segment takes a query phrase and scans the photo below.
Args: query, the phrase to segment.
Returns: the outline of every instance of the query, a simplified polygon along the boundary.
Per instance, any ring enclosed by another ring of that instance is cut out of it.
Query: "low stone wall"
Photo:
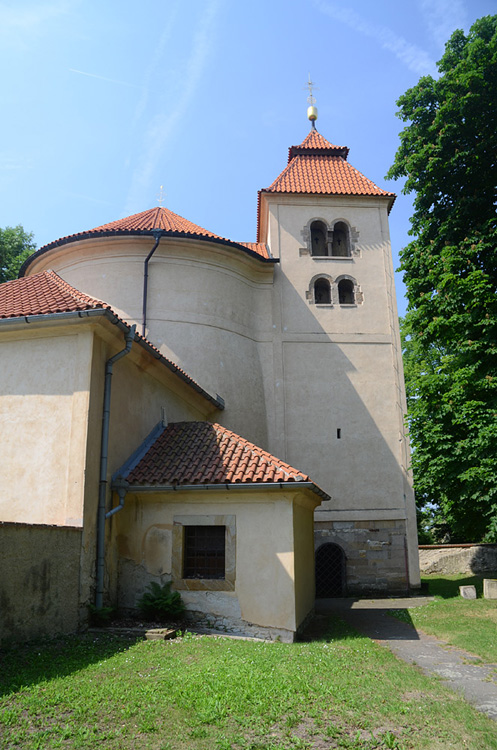
[[[0,547],[2,560],[0,582],[0,643],[27,640],[49,635],[71,632],[78,630],[79,608],[81,529],[76,528],[12,523],[0,523]]]
[[[335,521],[315,523],[315,549],[326,543],[335,543],[343,550],[345,557],[345,578],[343,595],[362,595],[370,593],[397,594],[405,594],[408,589],[408,581],[406,555],[406,525],[404,520],[376,520],[374,521]]]
[[[438,573],[442,575],[493,573],[497,572],[497,544],[462,544],[460,545],[421,545],[419,549],[420,569],[423,574],[434,574]]]

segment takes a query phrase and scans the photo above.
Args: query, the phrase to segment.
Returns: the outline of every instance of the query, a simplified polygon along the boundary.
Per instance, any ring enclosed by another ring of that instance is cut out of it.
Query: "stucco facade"
[[[0,443],[9,460],[0,466],[0,521],[82,527],[80,602],[86,606],[92,599],[95,581],[96,517],[99,493],[107,511],[121,501],[125,505],[105,522],[105,596],[125,609],[132,608],[147,580],[173,580],[182,591],[190,611],[237,623],[294,634],[313,608],[315,551],[321,597],[366,591],[402,592],[419,584],[414,498],[409,470],[409,447],[404,427],[405,399],[388,221],[394,199],[349,165],[347,148],[333,146],[313,129],[301,145],[290,149],[288,165],[269,188],[260,191],[257,243],[240,243],[218,237],[161,207],[47,244],[31,257],[20,272],[18,302],[11,301],[18,287],[0,293],[0,317],[0,338],[5,362]],[[210,484],[207,472],[181,486],[175,479],[148,485],[145,475],[134,486],[111,478],[121,466],[129,473],[133,452],[151,448],[146,438],[161,419],[164,425],[215,423],[209,440],[231,440],[241,455],[256,455],[266,468],[263,480],[248,461],[227,480],[230,458],[226,458],[224,478],[215,480],[231,490],[201,491],[189,484]],[[189,518],[217,518],[226,540],[224,583],[200,588],[181,579],[183,529]],[[122,349],[125,333],[135,324],[140,335],[131,334],[129,350],[113,372],[106,475],[101,478],[102,406],[108,359]],[[39,309],[22,307],[45,284]],[[265,490],[248,488],[257,482],[267,483]],[[271,471],[284,478],[274,487]],[[289,489],[294,481],[306,490]],[[31,284],[34,294],[20,291]]]

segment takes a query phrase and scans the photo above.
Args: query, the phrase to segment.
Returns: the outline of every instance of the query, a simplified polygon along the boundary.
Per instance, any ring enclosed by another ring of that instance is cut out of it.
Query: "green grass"
[[[436,597],[434,601],[421,607],[397,611],[396,616],[405,621],[410,622],[416,627],[427,633],[446,641],[450,644],[468,651],[478,656],[487,663],[497,664],[497,600],[486,600],[482,598],[483,578],[479,576],[456,575],[452,576],[429,575],[422,578],[423,583],[427,584],[429,594]],[[465,600],[459,594],[460,585],[475,585],[478,597],[476,600]],[[485,577],[497,577],[496,575],[486,575]]]
[[[174,641],[127,641],[105,634],[74,637],[4,650],[0,675],[0,748],[41,748],[141,750],[269,750],[343,748],[359,750],[412,750],[453,748],[475,750],[497,750],[496,724],[477,712],[456,695],[368,639],[357,635],[338,620],[330,620],[324,640],[301,644],[259,643],[187,635]]]

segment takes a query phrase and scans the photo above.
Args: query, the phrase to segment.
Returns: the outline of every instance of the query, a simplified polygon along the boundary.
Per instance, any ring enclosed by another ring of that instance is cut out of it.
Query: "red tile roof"
[[[104,233],[110,231],[128,232],[139,231],[150,231],[159,229],[168,232],[175,232],[194,236],[207,237],[218,239],[226,239],[212,233],[174,213],[165,207],[159,206],[140,213],[99,226],[89,231],[92,233]]]
[[[288,161],[298,154],[307,154],[311,153],[316,154],[322,152],[329,154],[331,153],[336,156],[342,156],[347,159],[349,151],[348,147],[337,146],[332,144],[323,137],[318,131],[313,129],[309,133],[301,144],[297,146],[291,146],[289,149],[289,154]]]
[[[395,197],[395,195],[381,189],[346,161],[349,150],[345,147],[334,146],[313,129],[299,146],[292,146],[289,150],[289,161],[287,166],[271,185],[262,192],[298,193],[336,195],[367,195]]]
[[[0,285],[0,318],[10,318],[66,312],[74,312],[92,309],[105,308],[111,310],[110,306],[79,291],[66,282],[51,269],[31,276],[6,282]]]
[[[219,484],[310,482],[309,477],[221,425],[204,422],[181,422],[169,424],[158,436],[154,435],[149,445],[145,444],[128,466],[123,467],[121,477],[131,485],[164,486]]]
[[[42,247],[35,253],[27,259],[21,268],[19,275],[24,276],[31,263],[34,259],[56,247],[81,240],[117,235],[151,235],[159,231],[165,236],[169,235],[174,237],[195,238],[218,242],[241,250],[264,260],[274,262],[269,253],[267,247],[264,243],[254,243],[236,242],[217,235],[187,220],[164,207],[156,207],[137,214],[102,225],[86,231],[63,237]]]
[[[49,315],[59,313],[76,313],[91,310],[107,311],[113,319],[129,329],[129,325],[120,318],[108,304],[81,292],[62,279],[55,271],[48,270],[36,274],[0,284],[0,319],[10,319]],[[219,408],[224,408],[224,403],[222,399],[210,395],[183,370],[161,354],[160,350],[140,334],[135,333],[135,340],[164,365],[205,398]]]
[[[299,146],[290,146],[287,166],[269,187],[259,191],[258,201],[257,238],[261,240],[261,207],[261,199],[265,193],[376,196],[383,196],[389,199],[389,211],[395,199],[395,194],[382,189],[347,162],[349,148],[333,145],[317,131],[313,129]]]

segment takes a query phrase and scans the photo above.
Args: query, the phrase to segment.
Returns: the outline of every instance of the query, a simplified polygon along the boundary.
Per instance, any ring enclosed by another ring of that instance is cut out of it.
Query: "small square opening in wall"
[[[337,439],[341,439],[341,428],[337,428]]]
[[[185,526],[184,536],[183,579],[225,579],[225,546],[226,530],[225,526]]]

